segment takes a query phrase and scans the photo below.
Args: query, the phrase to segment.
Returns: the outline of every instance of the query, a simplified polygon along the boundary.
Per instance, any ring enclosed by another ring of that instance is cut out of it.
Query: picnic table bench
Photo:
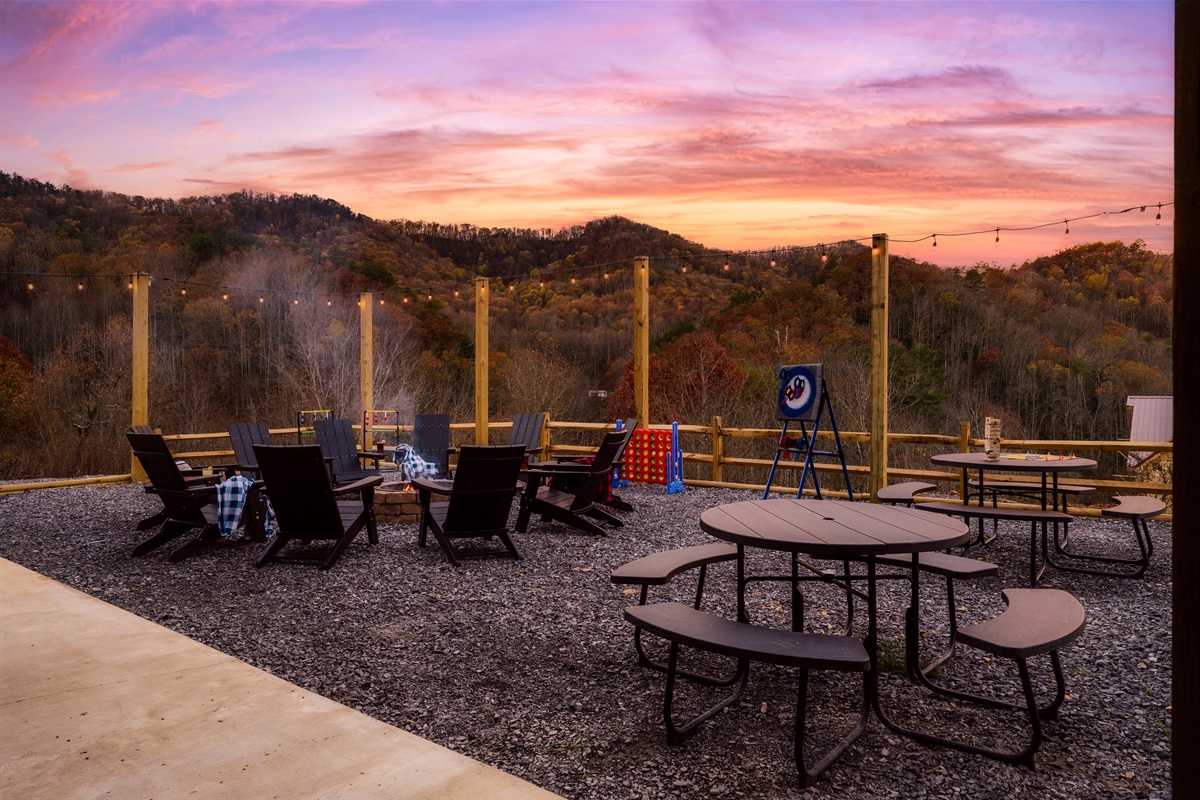
[[[919,510],[961,517],[965,519],[1021,521],[1030,522],[1030,586],[1036,586],[1044,572],[1047,562],[1047,545],[1046,526],[1050,524],[1067,526],[1073,518],[1069,514],[1051,509],[1026,509],[1000,508],[951,502],[933,502],[916,505]],[[1041,532],[1041,547],[1043,557],[1040,562],[1037,556],[1039,540],[1039,528]]]

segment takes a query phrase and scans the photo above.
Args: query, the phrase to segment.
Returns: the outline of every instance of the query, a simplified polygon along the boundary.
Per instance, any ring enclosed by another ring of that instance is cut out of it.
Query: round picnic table
[[[1007,456],[1002,454],[998,459],[989,460],[983,452],[949,453],[932,456],[931,461],[935,464],[960,468],[963,473],[964,488],[971,470],[977,471],[980,488],[984,486],[984,471],[1040,473],[1042,486],[1041,499],[1043,511],[1047,508],[1047,499],[1056,497],[1058,493],[1058,477],[1061,473],[1093,470],[1097,468],[1096,460],[1078,457],[1045,457],[1013,455]],[[983,506],[983,494],[981,490],[979,504]],[[970,498],[964,494],[965,502]]]
[[[710,508],[701,514],[700,526],[706,533],[737,545],[738,619],[746,623],[745,585],[752,580],[791,580],[793,629],[802,629],[803,617],[797,562],[798,553],[821,558],[862,560],[866,562],[868,629],[864,644],[872,660],[866,683],[867,698],[882,722],[893,727],[878,704],[876,555],[913,553],[913,572],[917,573],[916,554],[966,545],[970,528],[961,520],[901,506],[829,500],[791,499],[767,499],[731,503]],[[793,554],[791,576],[746,576],[745,548],[760,548]],[[855,595],[861,593],[847,583],[844,588]]]

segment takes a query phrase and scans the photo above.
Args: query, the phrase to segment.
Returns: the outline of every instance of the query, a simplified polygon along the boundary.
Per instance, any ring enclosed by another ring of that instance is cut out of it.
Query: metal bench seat
[[[693,608],[700,609],[709,564],[737,559],[737,547],[723,542],[679,548],[652,554],[627,563],[614,570],[611,576],[612,583],[620,585],[641,585],[639,605],[645,605],[650,585],[666,585],[677,575],[685,571],[699,568]],[[640,666],[666,672],[667,665],[650,657],[645,651],[640,628],[635,628],[634,641]],[[698,673],[680,671],[689,679],[713,685],[726,686],[736,682],[739,676],[735,673],[732,677],[720,678]]]
[[[1042,740],[1042,719],[1055,719],[1065,696],[1065,681],[1058,651],[1081,635],[1086,623],[1086,611],[1074,596],[1062,590],[1009,588],[1002,591],[1008,607],[1000,615],[980,623],[959,628],[959,642],[995,656],[1013,659],[1017,664],[1025,703],[1015,703],[951,689],[922,679],[926,685],[940,694],[997,708],[1024,710],[1030,720],[1031,736],[1025,747],[1017,752],[1006,752],[903,727],[887,720],[889,727],[925,743],[944,746],[1033,768],[1033,758]],[[1049,653],[1055,678],[1056,692],[1053,700],[1043,706],[1038,705],[1026,659]]]
[[[915,494],[936,489],[936,484],[916,481],[911,481],[882,487],[876,494],[878,500],[883,503],[894,504],[902,504],[910,506],[914,504]]]
[[[949,502],[933,502],[916,505],[919,510],[962,517],[966,519],[1021,521],[1030,523],[1030,585],[1035,586],[1042,575],[1049,560],[1046,530],[1049,523],[1056,526],[1055,537],[1057,541],[1057,527],[1060,523],[1065,528],[1073,518],[1067,513],[1046,509],[1024,509],[1004,508]],[[1038,559],[1039,527],[1041,531],[1041,547],[1042,557],[1040,564]]]
[[[1055,537],[1055,554],[1072,559],[1076,563],[1065,563],[1050,556],[1052,565],[1063,571],[1106,576],[1134,578],[1142,577],[1148,569],[1153,550],[1153,546],[1147,521],[1165,511],[1166,506],[1164,502],[1155,498],[1142,496],[1113,496],[1118,505],[1100,510],[1103,517],[1130,520],[1139,552],[1139,557],[1129,558],[1083,553],[1067,549],[1067,542]]]
[[[637,627],[671,642],[663,714],[669,743],[679,743],[692,735],[702,723],[739,699],[746,685],[749,661],[755,661],[799,668],[799,685],[795,723],[794,756],[802,787],[808,786],[865,730],[869,709],[865,679],[871,666],[870,657],[861,641],[853,637],[797,632],[757,626],[721,618],[678,603],[663,603],[626,608],[624,617]],[[811,768],[805,766],[804,743],[807,732],[807,681],[810,668],[864,674],[863,700],[858,723],[851,732],[831,749]],[[676,725],[672,711],[680,645],[737,659],[740,681],[732,694],[685,723]]]

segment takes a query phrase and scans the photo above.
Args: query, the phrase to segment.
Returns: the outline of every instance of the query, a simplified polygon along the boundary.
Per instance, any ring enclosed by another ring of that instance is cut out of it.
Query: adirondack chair
[[[380,475],[378,461],[385,456],[381,453],[365,452],[358,449],[357,438],[350,420],[340,418],[314,421],[314,431],[321,451],[328,460],[331,477],[335,484],[340,484],[357,481],[363,478]],[[375,467],[364,468],[362,463],[365,459],[375,462]]]
[[[521,503],[515,530],[521,533],[526,531],[530,515],[539,513],[543,520],[554,519],[586,532],[603,535],[606,531],[586,517],[591,517],[616,527],[624,526],[621,520],[596,505],[596,497],[604,482],[610,480],[610,470],[615,456],[620,450],[626,435],[623,431],[607,434],[584,475],[575,473],[571,476],[581,478],[577,484],[573,482],[571,490],[542,485],[546,478],[563,475],[563,471],[551,465],[528,469],[525,473],[527,477],[526,489],[521,498]]]
[[[170,449],[160,435],[155,434],[150,425],[133,425],[128,427],[127,434],[148,434],[156,438],[142,441],[145,446],[166,454],[171,455]],[[179,470],[189,486],[200,486],[214,484],[220,480],[211,476],[203,476],[201,470],[183,466]],[[136,523],[136,530],[143,531],[160,527],[167,518],[166,510],[164,509]],[[155,487],[151,484],[144,487],[147,493],[155,493]],[[178,466],[184,462],[174,461]]]
[[[449,562],[458,567],[460,558],[496,555],[509,555],[518,560],[521,556],[509,534],[508,520],[525,452],[523,445],[500,446],[465,446],[459,449],[459,457],[452,483],[424,478],[413,479],[412,484],[417,491],[422,510],[417,544],[426,547],[427,531],[431,531]],[[457,548],[452,539],[497,537],[502,547]],[[440,502],[432,501],[432,493],[448,493],[449,500]]]
[[[437,468],[439,477],[449,476],[450,430],[450,419],[448,414],[420,414],[415,416],[412,447],[419,457]]]
[[[556,470],[563,474],[554,476],[554,487],[568,491],[574,491],[578,485],[578,480],[582,480],[590,470],[586,458],[575,455],[556,455],[554,465],[539,464],[538,467]],[[607,483],[600,483],[598,487],[596,501],[621,511],[630,512],[634,510],[632,505],[613,494],[611,480]],[[613,459],[612,468],[621,466],[625,452],[637,426],[637,419],[627,419],[622,421],[622,426],[619,433],[624,437]],[[578,479],[570,476],[579,475]]]
[[[216,483],[220,477],[210,476],[199,481],[189,482],[181,472],[161,435],[153,433],[126,432],[128,441],[151,482],[151,489],[164,504],[161,513],[139,523],[138,530],[144,530],[157,524],[158,530],[153,536],[135,547],[131,555],[139,557],[194,529],[200,529],[195,538],[174,551],[169,557],[169,561],[178,562],[192,555],[202,547],[219,540],[216,510]]]
[[[531,414],[515,414],[507,445],[521,445],[525,447],[526,458],[532,458],[542,451],[541,435],[545,419],[545,413]]]
[[[275,513],[276,538],[256,562],[257,568],[273,561],[321,564],[322,569],[328,569],[334,565],[358,533],[365,527],[370,545],[378,542],[374,513],[374,487],[383,481],[382,475],[367,476],[347,485],[335,486],[331,479],[321,447],[314,445],[282,446],[255,444],[254,448],[260,472]],[[313,540],[333,540],[335,546],[328,552],[315,555],[308,553],[281,555],[280,551],[294,539],[306,543]],[[339,502],[338,496],[356,494],[358,498]]]

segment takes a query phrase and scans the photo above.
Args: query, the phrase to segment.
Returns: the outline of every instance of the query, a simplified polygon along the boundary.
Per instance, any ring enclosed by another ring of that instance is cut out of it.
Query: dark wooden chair
[[[411,483],[417,491],[422,511],[419,526],[418,545],[426,546],[427,532],[431,531],[449,562],[458,567],[460,558],[496,555],[509,555],[518,560],[520,554],[509,533],[508,520],[525,452],[524,445],[505,446],[465,446],[460,449],[453,482],[416,478]],[[457,548],[451,540],[464,538],[489,539],[493,537],[500,539],[501,547]],[[433,493],[448,493],[450,499],[440,502],[432,501]]]
[[[620,511],[630,512],[634,510],[633,506],[612,493],[612,471],[622,465],[625,452],[637,427],[637,419],[622,420],[622,427],[618,432],[623,438],[613,458],[613,463],[610,469],[610,479],[608,483],[602,483],[598,485],[596,501]],[[588,457],[571,454],[553,456],[556,462],[552,465],[541,463],[538,467],[558,470],[561,474],[554,477],[555,487],[568,491],[573,491],[579,483],[569,476],[572,471],[584,477],[590,471]]]
[[[227,426],[228,433],[234,453],[235,464],[231,467],[238,472],[253,478],[258,476],[258,466],[257,457],[253,448],[256,444],[273,444],[267,423],[234,423]]]
[[[507,443],[509,445],[521,445],[525,447],[526,458],[533,458],[542,451],[541,436],[545,419],[545,413],[529,414],[515,414]]]
[[[359,451],[356,433],[350,420],[344,418],[314,420],[314,431],[321,451],[328,462],[328,466],[333,482],[340,485],[379,475],[378,461],[384,457],[382,453]],[[371,461],[376,465],[372,467],[363,467],[363,461]]]
[[[191,481],[185,478],[160,434],[127,432],[127,439],[150,481],[150,489],[164,503],[162,512],[138,523],[138,531],[158,526],[156,533],[133,549],[132,555],[141,556],[194,529],[200,529],[193,540],[177,549],[170,555],[169,561],[178,562],[192,555],[204,546],[216,542],[219,538],[216,509],[216,483],[220,477],[213,476]]]
[[[348,485],[335,486],[332,481],[321,448],[314,445],[276,446],[254,445],[260,472],[275,513],[276,538],[255,564],[259,568],[272,561],[320,564],[323,570],[334,565],[358,533],[365,527],[370,545],[378,542],[374,513],[374,487],[384,480],[380,475],[364,477]],[[335,544],[330,552],[316,555],[280,555],[280,551],[294,539],[306,543],[316,540],[332,540]],[[338,496],[357,494],[357,499],[339,501]]]
[[[450,430],[450,418],[448,414],[420,414],[415,416],[412,448],[419,457],[437,468],[439,477],[449,476]]]
[[[591,517],[616,527],[624,526],[619,519],[597,505],[597,494],[605,482],[610,480],[610,472],[614,458],[627,438],[624,432],[607,434],[584,475],[575,474],[580,480],[567,490],[542,484],[548,478],[563,475],[563,471],[550,465],[546,468],[531,468],[525,471],[527,478],[526,489],[522,496],[516,527],[516,532],[525,533],[531,515],[536,512],[545,520],[554,519],[583,531],[602,535],[606,531],[586,517]]]

